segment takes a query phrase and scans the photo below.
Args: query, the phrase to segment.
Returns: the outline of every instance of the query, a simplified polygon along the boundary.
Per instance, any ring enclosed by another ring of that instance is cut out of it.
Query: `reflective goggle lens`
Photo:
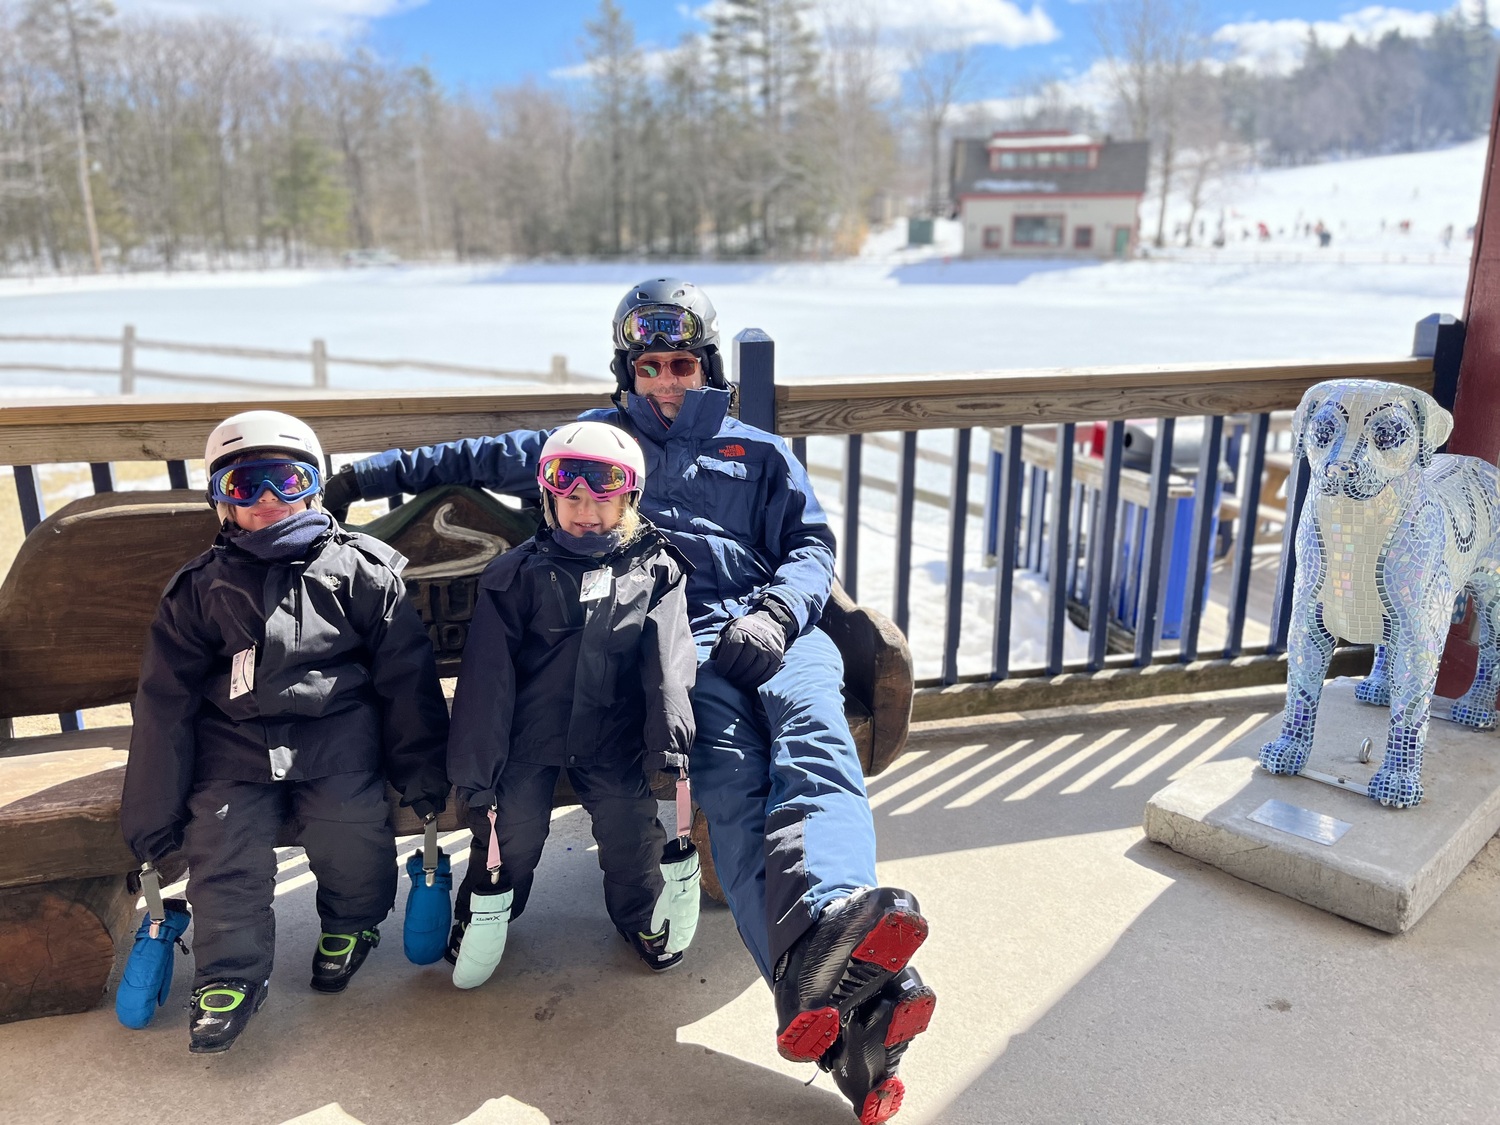
[[[293,502],[317,493],[320,487],[319,471],[311,464],[288,461],[257,461],[231,465],[215,473],[211,481],[211,493],[215,501],[240,506],[249,506],[257,502],[262,493],[269,489],[284,501]]]
[[[615,463],[563,457],[555,457],[542,464],[539,480],[548,491],[560,496],[569,496],[580,484],[597,499],[604,499],[625,491],[633,490],[635,486],[635,474],[626,467]]]
[[[628,347],[642,347],[657,341],[674,346],[691,345],[698,337],[701,327],[698,317],[687,310],[670,306],[646,306],[631,311],[625,318],[621,329],[624,342]]]
[[[635,369],[638,377],[652,379],[668,374],[678,379],[688,379],[698,372],[699,366],[696,358],[689,356],[678,356],[665,361],[653,358],[642,358],[635,361]]]

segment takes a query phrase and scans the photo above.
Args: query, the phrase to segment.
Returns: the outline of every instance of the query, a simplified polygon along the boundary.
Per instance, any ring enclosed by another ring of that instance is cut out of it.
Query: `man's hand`
[[[786,649],[795,633],[796,623],[790,611],[776,598],[767,595],[756,610],[727,624],[722,630],[711,653],[715,670],[742,690],[751,692],[769,680],[781,667]]]
[[[360,488],[352,466],[346,466],[326,479],[322,499],[324,508],[337,520],[342,524],[347,518],[348,510],[352,502],[362,499]]]

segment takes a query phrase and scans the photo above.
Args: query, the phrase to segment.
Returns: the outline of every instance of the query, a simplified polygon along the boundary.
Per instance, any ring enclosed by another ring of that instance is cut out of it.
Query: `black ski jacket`
[[[125,840],[140,860],[157,860],[181,844],[189,794],[196,783],[209,780],[292,781],[360,771],[384,773],[409,805],[421,800],[441,809],[448,790],[443,765],[448,719],[430,641],[398,575],[406,560],[385,543],[334,525],[314,542],[303,559],[289,563],[267,563],[238,548],[225,536],[179,571],[169,583],[147,639],[139,682],[121,812]],[[235,656],[253,648],[254,688],[231,695]]]
[[[685,585],[691,566],[662,533],[647,522],[637,539],[605,558],[586,558],[559,547],[547,529],[492,562],[480,578],[480,594],[461,663],[448,750],[448,770],[461,801],[472,807],[489,807],[507,761],[568,767],[641,760],[645,769],[674,769],[685,764],[695,731],[690,696],[696,673],[696,656],[686,610]],[[610,572],[601,597],[580,601],[585,575],[603,568]]]

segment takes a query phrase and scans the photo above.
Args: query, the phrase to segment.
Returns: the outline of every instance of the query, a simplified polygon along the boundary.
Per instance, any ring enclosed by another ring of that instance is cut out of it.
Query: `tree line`
[[[1415,37],[1392,31],[1370,43],[1351,38],[1337,49],[1323,43],[1311,31],[1299,64],[1287,74],[1261,72],[1221,61],[1221,46],[1204,32],[1195,0],[1102,0],[1095,6],[1095,31],[1113,101],[1105,126],[1152,142],[1152,219],[1146,233],[1157,246],[1165,245],[1168,202],[1175,194],[1189,203],[1186,237],[1191,245],[1196,218],[1218,180],[1248,163],[1282,164],[1426,149],[1483,135],[1489,128],[1500,48],[1482,0],[1471,0],[1435,18],[1431,35]],[[1044,112],[1077,114],[1077,107],[1059,106],[1054,102]]]
[[[118,17],[106,0],[0,0],[0,268],[53,269],[298,263],[348,249],[388,248],[406,255],[478,259],[496,256],[836,255],[856,251],[881,200],[940,215],[948,210],[946,168],[951,137],[997,127],[1064,127],[1151,140],[1160,239],[1171,192],[1203,199],[1213,181],[1244,161],[1296,162],[1336,155],[1416,149],[1474,136],[1487,129],[1497,49],[1481,3],[1438,18],[1434,34],[1328,48],[1312,40],[1298,69],[1273,76],[1218,64],[1192,0],[1099,0],[1095,29],[1113,100],[1107,111],[1076,104],[1059,82],[980,113],[962,111],[992,84],[973,51],[923,34],[905,35],[899,79],[892,76],[890,38],[855,4],[836,20],[807,0],[722,0],[709,10],[708,29],[667,52],[644,52],[616,0],[602,0],[582,31],[579,81],[556,88],[527,83],[479,92],[446,91],[428,71],[355,48],[307,50],[230,18]]]
[[[572,89],[545,89],[529,83],[472,94],[445,91],[425,68],[384,61],[365,50],[298,52],[230,18],[119,18],[105,0],[0,0],[0,259],[58,270],[68,265],[293,262],[339,249],[386,247],[410,255],[698,255],[841,253],[858,247],[870,201],[896,178],[898,114],[880,80],[876,28],[855,22],[814,32],[807,20],[808,0],[724,0],[705,35],[690,37],[664,57],[646,55],[614,0],[604,0],[583,32],[584,76]]]

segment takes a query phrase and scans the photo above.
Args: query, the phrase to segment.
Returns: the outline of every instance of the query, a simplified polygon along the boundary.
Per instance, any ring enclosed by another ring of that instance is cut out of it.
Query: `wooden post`
[[[325,340],[315,338],[312,342],[312,381],[314,388],[323,389],[328,388],[327,359],[327,352]]]
[[[1446,450],[1451,453],[1475,456],[1494,464],[1500,451],[1500,175],[1496,175],[1500,154],[1500,83],[1492,107],[1490,134],[1483,185],[1475,227],[1470,270],[1462,325],[1450,326],[1440,322],[1429,327],[1430,340],[1424,340],[1423,325],[1418,325],[1418,351],[1431,347],[1436,368],[1444,362],[1446,341],[1461,340],[1455,392],[1448,398],[1449,380],[1440,369],[1434,372],[1439,401],[1452,410],[1456,422]],[[1477,662],[1477,647],[1470,635],[1470,621],[1452,627],[1440,668],[1436,692],[1451,697],[1460,695],[1471,685]]]
[[[563,355],[553,355],[551,360],[550,375],[550,382],[557,384],[565,384],[568,380],[567,358]]]
[[[125,395],[133,394],[135,389],[135,349],[136,331],[134,326],[128,324],[123,327],[121,358],[120,385],[120,394]]]

